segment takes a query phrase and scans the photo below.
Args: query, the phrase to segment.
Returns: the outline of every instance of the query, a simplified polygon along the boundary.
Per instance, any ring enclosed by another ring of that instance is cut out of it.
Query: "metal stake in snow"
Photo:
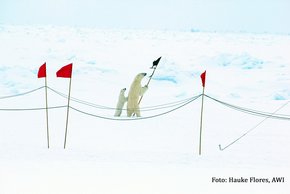
[[[202,99],[201,112],[200,127],[200,131],[199,146],[199,155],[201,155],[201,144],[202,146],[201,142],[202,132],[203,113],[204,97],[205,85],[206,71],[203,73],[202,73],[200,77],[201,77],[203,89],[202,95]]]
[[[72,77],[72,63],[62,67],[61,69],[57,71],[56,76],[59,77],[66,78],[70,78],[69,87],[68,100],[67,111],[66,124],[65,132],[64,147],[65,150],[66,146],[66,142],[68,127],[69,112],[70,104],[71,85]]]
[[[152,65],[151,69],[153,69],[153,71],[151,75],[150,74],[149,79],[146,85],[147,86],[148,86],[157,68],[159,62],[161,58],[160,56],[157,60],[153,61],[153,65]],[[139,100],[138,104],[140,104],[141,100],[142,102],[143,96],[144,95],[142,95]],[[132,115],[135,116],[135,113]]]

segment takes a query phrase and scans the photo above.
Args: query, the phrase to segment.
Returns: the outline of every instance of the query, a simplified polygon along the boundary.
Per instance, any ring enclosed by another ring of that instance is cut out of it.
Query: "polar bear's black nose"
[[[144,76],[148,75],[146,74],[148,73],[143,73]]]

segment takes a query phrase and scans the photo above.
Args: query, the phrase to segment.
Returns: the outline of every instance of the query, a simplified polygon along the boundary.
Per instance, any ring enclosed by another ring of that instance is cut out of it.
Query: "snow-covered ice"
[[[67,145],[67,149],[63,150],[63,142],[65,126],[66,108],[49,110],[49,121],[51,148],[47,150],[45,111],[6,111],[2,109],[45,107],[44,88],[33,93],[13,98],[0,99],[0,114],[1,118],[0,137],[0,193],[122,193],[146,193],[175,193],[286,193],[289,189],[290,156],[289,152],[290,124],[289,120],[267,119],[253,131],[224,151],[219,151],[218,144],[225,146],[262,121],[264,118],[245,114],[228,108],[205,97],[202,155],[198,155],[201,98],[178,110],[166,115],[150,119],[134,121],[115,121],[105,120],[82,114],[71,109],[70,112]],[[128,30],[100,30],[92,28],[82,28],[43,26],[17,26],[1,25],[0,30],[0,97],[18,94],[43,86],[45,80],[36,78],[38,69],[45,61],[47,65],[48,86],[63,93],[68,94],[68,79],[56,78],[55,72],[61,67],[73,61],[72,97],[105,106],[115,107],[120,88],[129,87],[135,75],[140,72],[151,73],[152,61],[162,56],[159,66],[141,103],[141,107],[152,106],[182,100],[202,93],[200,74],[207,69],[207,75],[205,93],[210,96],[235,105],[272,113],[290,100],[290,36],[279,34],[223,33],[172,31]],[[260,178],[285,177],[286,183],[261,184],[256,183],[246,184],[212,183],[212,177],[227,178],[231,176],[236,177],[248,177],[253,176]],[[114,115],[114,110],[100,110],[71,101],[71,105],[89,113],[110,117]],[[48,106],[66,105],[66,99],[48,90]],[[276,113],[290,115],[290,103]],[[140,111],[144,117],[161,112],[156,112]]]

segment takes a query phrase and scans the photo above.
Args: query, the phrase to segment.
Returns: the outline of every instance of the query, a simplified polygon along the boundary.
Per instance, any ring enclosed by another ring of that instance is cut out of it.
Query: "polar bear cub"
[[[114,116],[117,117],[119,117],[121,115],[122,111],[123,108],[125,103],[128,99],[129,98],[125,97],[125,94],[126,88],[124,88],[120,90],[119,96],[115,112]]]
[[[142,79],[146,76],[146,73],[141,73],[137,74],[132,83],[128,94],[127,111],[127,116],[130,117],[135,114],[138,117],[142,116],[140,115],[139,102],[139,97],[145,95],[143,94],[147,91],[148,87],[147,85],[143,87],[142,88],[141,83]]]

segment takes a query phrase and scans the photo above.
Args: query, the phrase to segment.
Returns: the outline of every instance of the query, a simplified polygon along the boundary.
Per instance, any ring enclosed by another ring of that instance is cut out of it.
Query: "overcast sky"
[[[185,30],[196,29],[210,31],[235,31],[258,32],[290,33],[290,0],[0,0],[0,23],[5,24],[22,24],[57,25],[84,26],[102,28],[166,29],[179,30]]]

